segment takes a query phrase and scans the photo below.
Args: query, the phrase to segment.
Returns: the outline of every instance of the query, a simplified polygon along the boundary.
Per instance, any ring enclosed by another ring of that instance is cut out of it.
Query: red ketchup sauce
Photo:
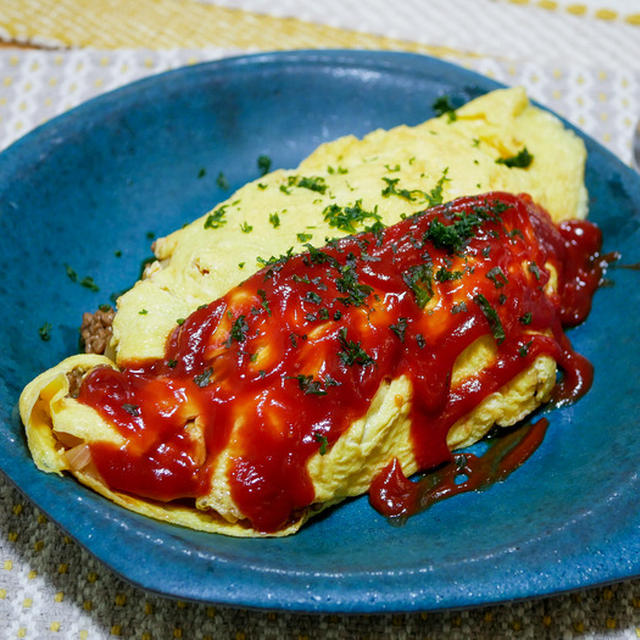
[[[401,523],[408,517],[427,508],[436,502],[464,492],[483,489],[505,478],[528,458],[535,451],[542,441],[549,423],[545,417],[532,424],[528,423],[512,430],[508,430],[498,438],[488,439],[489,448],[483,455],[479,456],[472,453],[454,453],[450,461],[427,473],[418,482],[412,482],[402,472],[399,462],[396,458],[374,478],[369,492],[371,505],[381,513],[385,514],[392,522]]]
[[[92,458],[105,483],[112,489],[162,501],[199,498],[209,492],[213,470],[223,450],[230,459],[227,475],[232,499],[255,530],[277,532],[315,502],[314,489],[305,465],[313,454],[325,454],[352,423],[364,415],[380,384],[405,374],[413,388],[410,416],[413,451],[420,470],[427,470],[453,460],[445,439],[450,426],[545,353],[555,359],[564,374],[554,396],[557,403],[572,400],[589,390],[593,373],[588,362],[573,351],[561,327],[583,321],[602,273],[599,230],[590,222],[565,222],[557,226],[528,196],[494,193],[455,200],[414,215],[394,225],[349,236],[303,254],[277,258],[226,295],[189,315],[168,337],[164,358],[152,362],[130,363],[119,371],[99,366],[84,379],[78,400],[98,410],[127,440],[122,447],[100,442],[91,445]],[[452,388],[451,375],[456,359],[476,338],[491,333],[497,346],[497,359],[488,367]],[[386,515],[398,515],[384,504],[400,503],[407,481],[392,460],[372,485],[371,500]],[[553,289],[547,286],[554,270],[557,283]],[[514,467],[527,456],[516,454]],[[405,511],[413,509],[408,498]]]

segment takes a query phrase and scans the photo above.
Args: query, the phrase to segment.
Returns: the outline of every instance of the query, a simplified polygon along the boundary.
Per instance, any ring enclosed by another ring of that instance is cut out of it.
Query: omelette
[[[513,426],[553,396],[560,401],[582,394],[589,386],[590,365],[572,350],[562,328],[583,321],[598,278],[599,231],[587,221],[583,142],[552,115],[529,104],[523,89],[498,90],[418,126],[374,131],[360,140],[350,135],[321,146],[294,170],[277,170],[251,182],[193,223],[154,243],[155,260],[134,287],[119,298],[110,342],[104,354],[76,354],[35,378],[20,395],[20,411],[35,464],[45,472],[70,472],[81,482],[124,507],[169,523],[236,536],[289,535],[316,513],[351,496],[363,494],[393,470],[405,477],[451,460],[451,452],[480,440],[494,426]]]

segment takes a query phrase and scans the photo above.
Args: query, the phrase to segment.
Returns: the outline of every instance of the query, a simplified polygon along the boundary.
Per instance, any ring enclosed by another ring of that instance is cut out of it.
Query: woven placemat
[[[248,640],[252,638],[280,640],[381,638],[451,640],[470,638],[481,640],[508,638],[536,639],[549,638],[640,638],[640,580],[627,581],[616,585],[580,591],[574,594],[469,610],[389,615],[315,615],[252,611],[178,601],[157,596],[127,584],[82,549],[4,481],[0,480],[0,619],[0,638],[72,639],[84,640],[115,638],[154,640],[176,638]]]
[[[68,538],[4,480],[0,478],[0,638],[210,638],[413,638],[640,638],[640,581],[636,580],[555,597],[456,612],[356,616],[292,614],[250,611],[181,602],[156,596],[128,585]],[[21,49],[0,51],[0,148],[47,120],[97,94],[148,74],[237,52],[244,49],[235,35],[227,45],[219,40],[216,48],[199,49],[197,45],[164,51],[141,47],[129,49],[101,49],[58,51]],[[508,84],[523,84],[533,97],[570,119],[629,163],[633,125],[640,110],[640,72],[635,67],[598,66],[473,55],[444,47],[436,53]],[[255,19],[256,29],[266,38],[258,42],[265,48],[282,48],[283,41],[270,47],[262,17],[240,17],[244,23]],[[317,29],[307,31],[310,41],[296,46],[318,46]],[[62,12],[70,5],[50,2],[50,13]],[[359,45],[385,49],[376,38]],[[90,27],[107,31],[110,23],[107,19]],[[281,17],[268,37],[282,33]],[[328,46],[354,46],[355,40],[344,40]],[[323,32],[343,37],[342,29],[335,27]],[[401,39],[392,42],[409,50]]]
[[[588,0],[582,3],[547,0],[407,0],[391,3],[386,0],[319,0],[312,2],[293,0],[216,0],[154,0],[14,0],[0,5],[0,40],[52,47],[90,47],[98,49],[147,48],[154,49],[223,47],[250,50],[271,50],[313,48],[345,48],[403,50],[442,56],[456,56],[459,60],[487,55],[502,60],[527,59],[541,62],[570,61],[596,66],[604,64],[618,68],[638,69],[640,57],[640,5],[624,0]]]
[[[10,41],[53,47],[90,47],[103,50],[141,47],[145,48],[166,49],[187,47],[197,49],[210,47],[237,48],[247,50],[269,50],[323,48],[398,49],[438,55],[453,53],[448,47],[435,46],[312,22],[294,17],[286,18],[188,0],[137,0],[131,3],[124,0],[93,0],[89,2],[74,0],[22,0],[15,3],[6,3],[0,13],[0,38]]]

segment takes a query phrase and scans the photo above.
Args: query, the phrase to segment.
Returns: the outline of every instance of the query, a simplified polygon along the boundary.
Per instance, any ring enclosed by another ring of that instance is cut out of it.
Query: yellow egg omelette
[[[105,353],[74,354],[32,380],[20,396],[20,411],[35,464],[45,472],[73,474],[80,482],[126,508],[163,521],[200,530],[237,536],[280,536],[295,533],[311,516],[349,497],[361,495],[393,461],[406,477],[446,458],[447,452],[476,443],[494,426],[512,426],[551,398],[564,347],[550,314],[564,285],[564,265],[549,247],[560,247],[558,224],[586,218],[585,144],[553,115],[530,104],[522,88],[497,90],[418,126],[373,131],[360,140],[350,135],[320,146],[295,169],[273,171],[247,184],[205,215],[153,244],[155,258],[139,281],[119,298]],[[417,422],[442,430],[442,443],[428,448],[416,433]],[[483,395],[473,389],[490,377],[494,382]],[[451,346],[450,335],[468,335]]]

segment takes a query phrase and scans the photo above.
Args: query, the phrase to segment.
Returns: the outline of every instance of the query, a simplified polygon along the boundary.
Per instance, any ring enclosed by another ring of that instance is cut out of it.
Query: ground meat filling
[[[84,346],[85,353],[89,353],[104,354],[112,335],[112,323],[116,312],[110,307],[107,309],[100,309],[93,313],[85,312],[83,315],[80,331]]]
[[[78,397],[83,378],[84,378],[85,370],[79,367],[75,367],[70,371],[66,374],[69,385],[69,391],[68,393],[70,397],[74,398]]]

